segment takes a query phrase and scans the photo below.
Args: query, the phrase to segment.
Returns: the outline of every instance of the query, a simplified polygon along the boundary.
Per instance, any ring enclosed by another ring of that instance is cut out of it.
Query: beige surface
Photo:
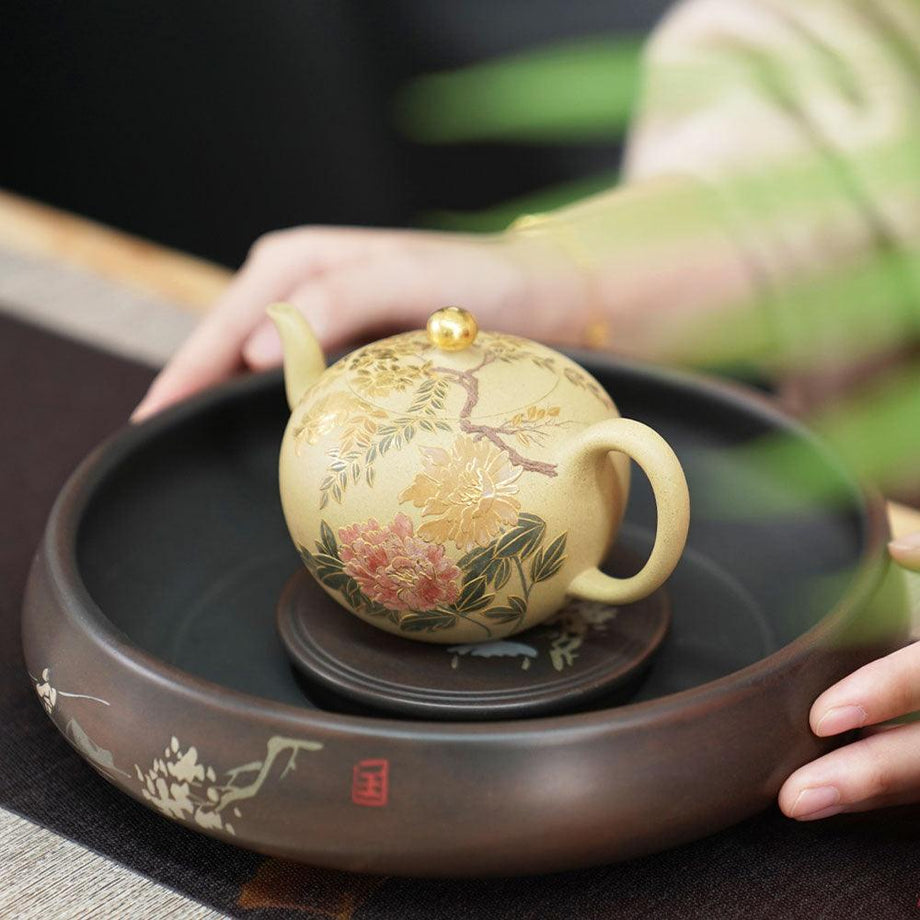
[[[169,301],[192,308],[203,309],[210,305],[226,286],[232,273],[224,267],[169,249],[94,222],[0,190],[0,246],[22,254],[42,257],[56,263],[82,268],[92,274]]]
[[[210,920],[227,916],[204,906],[111,860],[8,811],[0,810],[0,917],[21,920],[88,920],[92,918],[181,918],[185,920]]]
[[[30,254],[23,254],[0,245],[0,311],[88,343],[155,366],[161,365],[190,332],[198,319],[196,315],[164,299],[73,267]]]

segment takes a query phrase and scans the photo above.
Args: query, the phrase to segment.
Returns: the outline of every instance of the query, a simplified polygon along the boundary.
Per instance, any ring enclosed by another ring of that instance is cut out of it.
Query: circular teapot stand
[[[516,718],[574,711],[623,687],[643,672],[666,635],[670,621],[670,605],[663,589],[636,603],[619,607],[584,601],[572,601],[549,620],[525,632],[504,639],[459,645],[434,644],[405,638],[383,631],[350,614],[320,588],[306,570],[300,570],[288,580],[277,607],[278,631],[293,664],[307,681],[326,692],[332,705],[344,700],[344,709],[355,703],[386,713],[436,720],[487,720]],[[624,553],[615,554],[606,568],[614,573],[635,571],[639,565]]]

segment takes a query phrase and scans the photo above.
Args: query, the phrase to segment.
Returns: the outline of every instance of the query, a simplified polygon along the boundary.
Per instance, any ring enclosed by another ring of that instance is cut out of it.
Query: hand
[[[276,300],[289,300],[301,309],[326,349],[344,345],[363,335],[423,326],[429,314],[441,306],[456,304],[474,311],[483,326],[570,344],[577,343],[584,327],[585,279],[563,250],[550,240],[519,234],[480,236],[412,231],[306,227],[269,233],[258,241],[227,291],[159,375],[132,417],[138,421],[186,396],[225,379],[244,368],[263,369],[281,363],[281,345],[273,326],[265,317],[265,307]]]
[[[854,812],[919,801],[920,792],[920,722],[885,726],[886,721],[920,710],[920,643],[914,643],[858,670],[830,688],[817,699],[810,712],[811,729],[821,738],[859,728],[863,729],[861,738],[802,767],[787,779],[779,794],[779,806],[787,816],[801,820],[812,820],[843,812]],[[904,567],[920,572],[920,536],[919,532],[890,543],[891,555]]]

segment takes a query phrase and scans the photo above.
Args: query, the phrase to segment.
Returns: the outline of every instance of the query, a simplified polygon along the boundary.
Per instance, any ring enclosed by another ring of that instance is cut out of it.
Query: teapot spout
[[[292,304],[281,302],[270,305],[267,309],[267,313],[274,323],[281,339],[283,351],[285,388],[288,405],[292,410],[309,387],[315,383],[326,367],[325,360],[321,347],[307,321],[300,312]]]

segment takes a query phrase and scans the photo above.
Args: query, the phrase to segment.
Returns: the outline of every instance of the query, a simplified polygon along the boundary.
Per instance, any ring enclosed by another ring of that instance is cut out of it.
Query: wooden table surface
[[[0,246],[22,254],[81,269],[94,275],[196,311],[205,311],[226,286],[232,275],[229,269],[196,257],[181,253],[75,215],[0,190]]]

